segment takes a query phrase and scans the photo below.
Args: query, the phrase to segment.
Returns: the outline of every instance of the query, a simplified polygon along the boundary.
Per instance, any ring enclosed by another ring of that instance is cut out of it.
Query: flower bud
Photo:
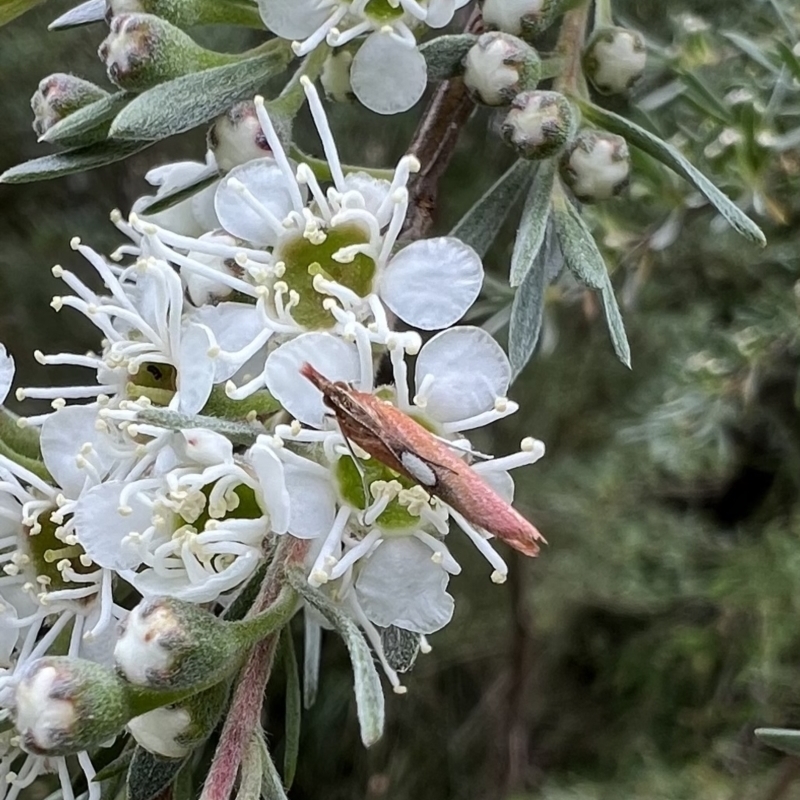
[[[107,96],[107,92],[94,84],[81,78],[63,73],[55,73],[41,80],[37,90],[31,98],[31,107],[34,113],[33,129],[39,137],[60,121],[79,109]]]
[[[150,752],[165,758],[183,758],[209,737],[216,727],[226,704],[229,688],[227,682],[222,682],[179,703],[161,707],[131,719],[128,723],[128,730],[139,745]]]
[[[350,76],[350,71],[353,59],[352,53],[343,49],[332,53],[326,58],[320,78],[321,83],[327,97],[336,102],[346,102],[352,100],[355,96],[353,92]]]
[[[465,68],[464,79],[466,85],[475,99],[490,106],[508,105],[522,91],[535,89],[541,73],[541,63],[536,51],[522,40],[510,34],[498,31],[483,34],[469,50],[465,59]]]
[[[73,754],[106,742],[122,729],[130,716],[127,690],[124,683],[113,671],[102,665],[80,659],[61,657],[44,657],[26,665],[17,679],[13,700],[13,717],[24,750],[37,755],[57,756]]]
[[[109,79],[121,88],[132,91],[142,91],[163,82],[188,74],[235,61],[237,57],[212,52],[197,45],[194,40],[178,28],[162,19],[151,14],[126,14],[112,18],[110,25],[110,33],[98,48],[98,54],[106,66]]]
[[[534,90],[520,93],[514,100],[511,109],[503,122],[502,131],[504,137],[524,158],[536,160],[549,158],[557,154],[565,145],[573,134],[577,121],[575,112],[565,96],[559,92]]]
[[[115,664],[119,673],[132,684],[158,689],[204,688],[220,681],[238,666],[240,649],[238,641],[226,623],[195,605],[172,598],[157,598],[143,601],[131,611],[125,621],[114,651]]]
[[[485,0],[483,6],[483,20],[487,29],[492,30],[497,29],[530,40],[550,26],[562,8],[559,0]]]
[[[560,168],[562,177],[578,199],[584,202],[589,202],[611,198],[624,189],[628,182],[630,169],[630,158],[627,142],[623,137],[599,130],[583,130],[569,145],[561,158]]]
[[[207,146],[213,153],[220,171],[226,173],[234,167],[254,159],[273,155],[256,114],[255,106],[252,101],[243,101],[235,105],[224,114],[217,118],[209,129],[207,136]]]
[[[638,31],[617,27],[607,27],[596,30],[591,37],[586,47],[583,58],[584,71],[595,88],[600,92],[606,94],[616,94],[624,92],[632,87],[643,74],[646,63],[646,47],[643,37]]]

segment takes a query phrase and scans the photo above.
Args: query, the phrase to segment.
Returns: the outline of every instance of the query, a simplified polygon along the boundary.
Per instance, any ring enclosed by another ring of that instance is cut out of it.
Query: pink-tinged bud
[[[23,749],[33,754],[55,756],[76,753],[106,742],[121,730],[130,716],[127,691],[124,682],[108,668],[93,662],[64,657],[45,657],[26,665],[17,679],[12,704],[12,715]]]
[[[207,136],[208,147],[213,153],[220,171],[226,173],[234,167],[254,159],[273,155],[257,117],[254,102],[244,101],[235,105],[225,114],[217,118],[209,129]]]
[[[470,49],[465,58],[464,82],[472,95],[477,101],[492,106],[508,105],[522,91],[535,89],[541,74],[541,62],[535,50],[521,39],[506,33],[498,31],[483,34]]]
[[[591,202],[611,198],[623,190],[628,184],[630,171],[630,157],[627,142],[623,137],[601,130],[585,130],[580,132],[567,148],[561,158],[560,167],[562,177],[578,199],[583,202]]]
[[[59,122],[79,109],[108,96],[106,91],[92,83],[76,76],[63,73],[55,73],[41,80],[37,90],[31,98],[31,107],[34,113],[33,129],[39,137]]]
[[[511,108],[502,125],[502,133],[507,142],[512,145],[523,158],[536,160],[549,158],[559,153],[571,138],[577,125],[577,116],[568,99],[562,93],[536,90],[523,92],[515,97]]]
[[[484,0],[483,7],[483,21],[488,30],[500,30],[523,38],[530,41],[551,25],[562,9],[563,3],[558,0]]]
[[[584,70],[587,77],[598,91],[605,94],[617,94],[626,92],[641,78],[646,66],[646,48],[644,39],[638,31],[617,27],[609,27],[595,30],[585,48],[583,59]]]

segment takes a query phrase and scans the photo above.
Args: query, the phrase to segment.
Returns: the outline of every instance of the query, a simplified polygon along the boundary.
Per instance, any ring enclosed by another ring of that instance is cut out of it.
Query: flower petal
[[[7,397],[14,379],[15,369],[15,363],[13,357],[8,354],[5,347],[0,344],[0,405],[4,403]]]
[[[187,324],[182,333],[180,347],[180,359],[177,376],[177,386],[179,398],[179,409],[182,413],[190,415],[199,413],[205,405],[210,395],[213,383],[216,363],[208,354],[210,344],[206,330],[198,324]]]
[[[344,183],[346,191],[354,191],[359,193],[364,201],[364,208],[378,219],[379,224],[382,228],[389,224],[391,218],[392,208],[388,203],[379,217],[378,213],[391,188],[391,182],[384,180],[378,179],[363,172],[351,172],[344,175]]]
[[[398,252],[389,262],[381,279],[380,295],[388,307],[407,324],[425,330],[438,330],[452,325],[460,319],[478,297],[483,281],[483,268],[480,258],[471,247],[452,237],[440,237],[414,242]]]
[[[336,514],[336,495],[329,479],[324,475],[305,469],[294,464],[285,464],[284,469],[286,484],[289,496],[290,518],[288,529],[293,536],[304,539],[324,537],[330,530]]]
[[[76,533],[79,542],[90,558],[100,566],[115,570],[134,569],[140,565],[141,559],[132,542],[124,541],[131,532],[142,533],[151,525],[151,510],[133,494],[130,501],[131,513],[126,515],[119,514],[120,494],[125,484],[118,481],[110,481],[91,488],[78,500],[74,517]]]
[[[326,0],[258,0],[259,12],[266,27],[281,38],[295,40],[301,40],[307,38],[319,28],[330,15],[336,3]]]
[[[438,334],[430,339],[421,350],[417,360],[415,372],[415,385],[418,392],[428,374],[433,376],[433,382],[426,394],[425,412],[439,422],[453,422],[477,415],[492,409],[497,398],[506,395],[511,379],[511,368],[506,354],[490,334],[479,328],[471,326],[458,326]]]
[[[236,187],[236,181],[240,182],[273,217],[281,222],[293,208],[291,196],[287,187],[287,178],[272,158],[266,157],[245,163],[232,169],[220,183],[215,195],[215,210],[221,224],[226,231],[234,236],[257,246],[271,246],[276,243],[279,232],[268,221],[268,217],[254,208]]]
[[[322,394],[299,371],[304,363],[309,363],[330,380],[352,382],[360,377],[359,355],[356,347],[330,334],[313,332],[301,335],[283,344],[268,356],[265,367],[265,375],[267,388],[286,410],[301,422],[312,427],[323,428],[328,411],[323,402]]]
[[[394,625],[407,630],[425,634],[432,633],[444,627],[452,618],[454,607],[453,598],[446,591],[449,575],[431,559],[431,550],[412,536],[385,540],[365,562],[355,585],[359,601],[370,620],[377,625],[383,627]]]
[[[371,34],[361,46],[353,59],[350,76],[353,92],[364,106],[377,113],[388,115],[399,113],[412,108],[422,96],[427,84],[427,68],[425,60],[417,48],[398,41],[387,32],[380,31]]]
[[[440,28],[445,26],[450,23],[457,7],[463,6],[465,2],[456,3],[456,0],[429,0],[425,23],[428,27],[435,28]]]
[[[272,531],[279,534],[285,533],[290,528],[290,514],[291,504],[289,492],[286,486],[283,464],[272,449],[262,442],[258,442],[250,449],[249,458],[257,477],[263,500],[264,510],[268,512]]]

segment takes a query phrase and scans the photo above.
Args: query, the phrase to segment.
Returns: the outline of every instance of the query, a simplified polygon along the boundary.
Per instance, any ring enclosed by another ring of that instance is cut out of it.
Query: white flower
[[[457,9],[466,5],[467,0],[327,0],[259,0],[260,12],[266,26],[280,37],[304,41],[295,42],[294,49],[298,55],[306,55],[324,40],[334,47],[340,47],[366,33],[367,38],[358,50],[352,63],[351,78],[353,91],[363,104],[377,113],[392,114],[407,110],[419,100],[425,89],[427,72],[425,60],[418,50],[412,28],[419,24],[437,28],[448,25]]]
[[[621,93],[631,88],[643,74],[646,66],[647,52],[644,39],[638,31],[616,27],[598,29],[592,36],[586,50],[584,60],[590,80],[599,91],[610,94]]]
[[[627,143],[624,138],[604,131],[584,130],[570,144],[562,157],[561,163],[563,176],[577,198],[585,203],[610,198],[617,194],[627,185],[630,171],[630,159]]]
[[[289,518],[289,499],[284,485],[282,465],[267,444],[250,449],[247,463],[234,458],[231,443],[222,436],[202,429],[175,434],[171,443],[161,449],[153,472],[137,480],[107,481],[87,491],[76,506],[75,519],[80,541],[93,561],[122,575],[145,596],[167,595],[194,602],[209,602],[246,582],[261,561],[268,534],[286,532]],[[161,435],[161,429],[132,423],[136,435]],[[121,416],[109,410],[108,417]]]

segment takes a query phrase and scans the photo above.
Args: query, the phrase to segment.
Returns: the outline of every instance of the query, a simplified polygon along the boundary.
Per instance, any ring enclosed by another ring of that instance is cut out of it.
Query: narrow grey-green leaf
[[[172,795],[171,800],[194,800],[195,796],[194,787],[194,779],[191,760],[187,760],[184,765],[179,771],[172,785]]]
[[[413,667],[420,650],[421,640],[420,634],[391,625],[381,631],[381,640],[387,661],[394,670],[400,673],[409,672]]]
[[[270,755],[264,736],[260,732],[253,735],[258,737],[259,747],[261,752],[262,770],[261,797],[265,800],[288,800],[279,774]]]
[[[722,36],[730,42],[745,54],[775,75],[779,74],[780,68],[775,64],[765,55],[762,47],[755,41],[739,33],[732,31],[722,32]]]
[[[127,778],[128,800],[153,800],[171,785],[184,763],[184,759],[165,759],[157,756],[141,747],[137,746],[130,765]]]
[[[469,210],[453,229],[450,235],[473,247],[481,258],[485,256],[509,213],[515,206],[531,179],[533,172],[532,162],[520,159],[511,166]]]
[[[285,741],[283,763],[283,783],[287,790],[291,787],[295,777],[298,758],[301,727],[302,703],[297,660],[290,628],[286,626],[282,631],[280,641],[286,678]]]
[[[92,23],[103,20],[106,13],[106,0],[87,0],[69,10],[50,23],[47,30],[61,30]]]
[[[176,431],[180,431],[189,428],[201,427],[222,435],[231,440],[234,444],[248,446],[254,444],[258,436],[264,432],[263,426],[237,422],[215,417],[200,415],[186,415],[166,409],[158,408],[150,408],[137,412],[137,420],[153,424]]]
[[[30,9],[39,4],[43,0],[0,0],[0,27],[10,22]]]
[[[122,142],[110,140],[41,157],[10,168],[0,176],[0,183],[19,184],[52,179],[75,173],[86,171],[120,161],[150,146],[153,142],[129,141]]]
[[[353,619],[338,608],[323,594],[309,585],[304,573],[300,570],[295,569],[287,571],[287,579],[300,596],[318,611],[332,624],[346,644],[350,657],[353,672],[357,709],[362,741],[368,747],[376,742],[382,735],[385,715],[383,695],[380,678],[375,667],[371,651],[364,637]]]
[[[180,188],[168,195],[159,198],[148,205],[143,206],[139,212],[151,215],[166,210],[198,193],[220,179],[220,175],[215,168],[213,173],[208,175],[202,176],[193,183]]]
[[[512,381],[516,379],[533,356],[540,334],[545,304],[545,297],[548,284],[545,258],[536,257],[524,277],[516,292],[512,305],[509,327],[509,358],[512,370]]]
[[[641,127],[621,116],[586,101],[576,99],[584,114],[588,119],[612,132],[622,136],[631,144],[672,169],[690,183],[708,199],[735,230],[749,240],[762,246],[766,245],[766,239],[760,228],[719,189],[673,146]]]
[[[253,731],[250,740],[245,748],[240,767],[239,784],[233,800],[259,800],[262,792],[262,784],[266,765],[264,761],[269,760],[269,755],[262,744],[263,738],[260,731]]]
[[[303,704],[305,709],[310,709],[314,704],[318,693],[321,653],[322,628],[317,621],[308,614],[304,614],[304,642],[303,665]]]
[[[269,78],[282,72],[292,58],[289,42],[279,39],[270,41],[271,47],[268,51],[249,59],[187,75],[154,87],[137,96],[115,119],[110,130],[110,135],[118,138],[158,140],[184,132],[213,119],[238,101],[253,97],[264,85]]]
[[[601,291],[606,320],[609,333],[615,353],[620,361],[630,368],[631,364],[631,353],[622,317],[610,278],[606,273],[606,284]]]
[[[98,771],[94,778],[97,783],[103,782],[126,772],[131,764],[134,753],[134,747],[126,747],[115,759]]]
[[[77,110],[53,126],[42,135],[41,141],[60,144],[64,146],[74,146],[78,144],[87,144],[91,141],[99,141],[106,138],[111,121],[131,99],[134,95],[124,92],[117,92],[94,102]]]
[[[463,72],[462,62],[468,51],[476,41],[478,37],[473,34],[455,34],[440,36],[421,45],[419,49],[426,61],[429,81],[439,81],[448,79]]]
[[[512,255],[509,280],[510,286],[519,286],[533,265],[543,243],[550,213],[551,197],[556,170],[556,163],[553,158],[539,163],[527,196]]]
[[[759,728],[754,731],[756,736],[761,742],[788,754],[796,756],[800,756],[800,730],[775,728]]]
[[[796,55],[794,50],[782,41],[778,41],[776,44],[779,56],[784,65],[788,68],[795,80],[800,81],[800,58]]]

